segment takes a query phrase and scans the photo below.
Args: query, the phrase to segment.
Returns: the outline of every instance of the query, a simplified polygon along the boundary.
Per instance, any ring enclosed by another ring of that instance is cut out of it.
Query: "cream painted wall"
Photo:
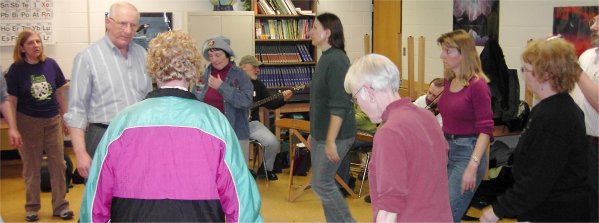
[[[56,44],[45,46],[45,51],[48,56],[57,60],[67,78],[70,78],[73,64],[73,59],[78,52],[104,36],[104,22],[103,15],[116,0],[54,0],[54,8],[56,17],[55,28],[56,32],[55,36]],[[371,0],[319,0],[318,12],[329,12],[337,14],[341,19],[345,29],[346,41],[346,50],[352,60],[363,54],[363,35],[367,33],[371,36]],[[166,11],[173,12],[173,19],[174,29],[183,29],[183,18],[186,11],[212,11],[212,6],[208,0],[128,0],[137,7],[140,12],[159,12]],[[0,51],[0,64],[3,70],[7,70],[12,62],[12,46],[1,46]],[[240,10],[241,6],[239,2],[234,6],[236,10]]]
[[[363,40],[365,33],[372,37],[372,0],[319,0],[320,4],[318,6],[318,13],[330,12],[337,15],[340,19],[344,28],[344,32],[346,49],[345,49],[351,62],[364,54],[364,40]]]
[[[521,66],[520,55],[524,48],[528,39],[543,38],[552,33],[553,15],[553,7],[564,6],[595,6],[599,4],[598,0],[500,0],[499,42],[505,56],[506,62],[509,68],[519,70]],[[426,38],[425,63],[425,79],[428,83],[434,77],[442,77],[443,66],[439,56],[441,52],[435,41],[442,34],[451,31],[453,27],[452,21],[453,5],[453,0],[402,0],[402,30],[404,43],[407,43],[406,38],[411,35],[417,38],[422,35]],[[524,97],[524,78],[519,74],[522,100]],[[407,64],[407,57],[403,55],[403,65]],[[406,65],[401,72],[407,72]],[[482,46],[477,51],[482,52]],[[415,58],[419,57],[416,51]],[[415,49],[418,41],[415,41]]]

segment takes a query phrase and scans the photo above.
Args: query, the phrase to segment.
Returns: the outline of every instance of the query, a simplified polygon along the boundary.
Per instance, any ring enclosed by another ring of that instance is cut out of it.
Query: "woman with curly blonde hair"
[[[520,221],[553,222],[584,222],[589,220],[589,194],[586,182],[588,170],[588,153],[585,127],[584,114],[568,93],[573,89],[582,70],[578,64],[573,45],[562,39],[540,40],[531,42],[522,55],[523,65],[521,70],[526,79],[526,87],[537,96],[540,102],[534,106],[530,114],[527,126],[521,136],[514,152],[513,171],[514,185],[498,198],[496,203],[484,210],[480,222],[496,222],[499,218],[510,217],[515,217]]]
[[[99,145],[92,165],[81,208],[81,222],[150,222],[251,222],[262,221],[260,214],[260,197],[254,180],[248,171],[240,146],[233,129],[225,117],[218,109],[197,100],[188,89],[189,83],[202,74],[201,57],[191,36],[179,31],[170,31],[159,35],[149,43],[147,68],[160,88],[149,93],[146,99],[131,106],[122,112],[112,121]]]

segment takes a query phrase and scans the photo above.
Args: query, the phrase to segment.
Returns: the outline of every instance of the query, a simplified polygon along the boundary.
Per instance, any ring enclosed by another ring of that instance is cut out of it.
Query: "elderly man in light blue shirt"
[[[126,2],[119,2],[111,5],[109,15],[105,18],[106,34],[102,39],[80,52],[76,57],[74,61],[71,86],[69,92],[68,112],[65,114],[64,118],[69,127],[73,147],[77,160],[77,169],[82,177],[87,178],[92,158],[95,152],[97,145],[113,117],[125,108],[143,99],[152,88],[151,79],[146,71],[146,51],[140,46],[132,42],[135,32],[139,26],[139,13],[135,6]]]

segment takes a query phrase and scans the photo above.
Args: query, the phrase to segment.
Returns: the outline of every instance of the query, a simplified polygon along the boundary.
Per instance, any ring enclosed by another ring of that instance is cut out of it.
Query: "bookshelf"
[[[257,59],[264,63],[260,72],[260,80],[270,89],[276,90],[283,89],[287,89],[297,85],[310,85],[312,74],[316,65],[317,54],[316,49],[311,43],[309,32],[315,19],[317,0],[252,0],[252,8],[255,18],[254,25],[255,33],[254,37],[255,53]],[[309,89],[295,93],[291,101],[298,102],[305,102],[309,101]]]

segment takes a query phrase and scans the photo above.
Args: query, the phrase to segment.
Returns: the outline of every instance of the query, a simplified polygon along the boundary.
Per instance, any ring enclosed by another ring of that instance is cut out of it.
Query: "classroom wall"
[[[104,36],[104,14],[116,0],[54,0],[55,28],[55,44],[45,46],[45,51],[48,56],[57,60],[66,77],[70,79],[74,56],[81,50]],[[319,0],[318,12],[329,12],[337,14],[341,19],[345,29],[346,37],[346,49],[351,60],[363,54],[363,43],[362,38],[364,34],[371,34],[371,0]],[[212,6],[208,0],[128,0],[137,7],[140,12],[173,12],[173,23],[174,29],[184,29],[183,19],[186,11],[212,11]],[[1,46],[0,51],[0,64],[3,70],[7,70],[12,62],[12,56],[13,46]],[[239,0],[234,6],[235,10],[241,10],[241,4]],[[205,40],[195,40],[200,42]]]
[[[521,64],[520,55],[529,39],[543,38],[551,34],[553,23],[553,8],[567,6],[599,6],[598,0],[500,0],[499,21],[499,43],[503,50],[508,68],[520,70]],[[404,44],[408,36],[413,36],[417,39],[420,35],[426,37],[425,64],[425,76],[426,83],[436,77],[441,77],[443,72],[443,66],[439,56],[441,51],[435,40],[442,34],[451,31],[453,27],[452,19],[453,9],[453,0],[402,0],[402,29]],[[523,76],[519,74],[521,99],[523,99],[525,86]],[[407,58],[403,55],[403,65],[407,64]],[[401,72],[407,73],[406,65]],[[415,40],[415,49],[419,44]],[[482,46],[477,51],[482,52]],[[416,59],[419,52],[415,52]]]

